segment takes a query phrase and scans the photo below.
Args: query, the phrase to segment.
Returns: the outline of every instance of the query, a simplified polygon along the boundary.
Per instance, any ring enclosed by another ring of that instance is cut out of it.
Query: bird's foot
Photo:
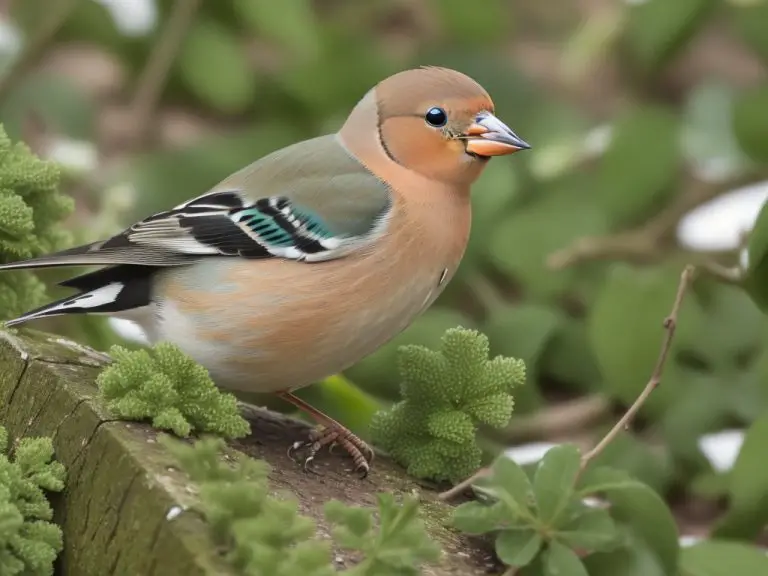
[[[321,427],[312,430],[307,440],[294,442],[289,449],[289,457],[293,458],[293,454],[299,450],[307,449],[307,456],[304,461],[303,466],[306,472],[318,473],[312,464],[316,455],[323,447],[328,446],[331,453],[336,446],[340,446],[353,458],[354,469],[363,480],[368,474],[374,457],[374,452],[363,440],[347,429],[342,427]]]

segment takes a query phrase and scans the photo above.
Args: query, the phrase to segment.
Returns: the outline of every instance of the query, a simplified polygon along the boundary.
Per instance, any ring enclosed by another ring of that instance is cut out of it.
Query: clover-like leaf
[[[545,576],[590,576],[576,553],[571,549],[556,541],[552,541],[543,554],[544,572]]]
[[[581,461],[580,453],[575,446],[564,444],[549,449],[539,464],[534,477],[533,488],[535,494],[539,519],[548,524],[556,525],[560,515],[571,500],[574,492]]]
[[[556,538],[561,542],[574,549],[580,549],[594,551],[610,550],[618,544],[620,536],[615,523],[606,509],[584,507],[583,512],[563,526],[556,534]]]
[[[535,557],[538,553],[543,543],[541,535],[532,528],[515,529],[504,530],[499,533],[495,541],[495,550],[499,559],[507,565],[513,567],[522,567],[528,565]]]

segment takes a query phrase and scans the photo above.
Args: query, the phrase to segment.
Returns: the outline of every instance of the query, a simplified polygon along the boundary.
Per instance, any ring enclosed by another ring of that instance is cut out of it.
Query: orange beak
[[[489,112],[481,112],[467,130],[464,136],[468,137],[466,147],[468,153],[483,157],[497,156],[511,154],[518,151],[531,148],[532,147],[519,137],[507,126],[495,116]]]

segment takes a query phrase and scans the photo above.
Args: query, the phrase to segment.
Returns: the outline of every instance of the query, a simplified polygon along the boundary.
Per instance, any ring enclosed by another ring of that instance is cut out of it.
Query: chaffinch
[[[1,267],[7,269],[78,265],[103,265],[100,269],[61,282],[79,293],[24,314],[8,326],[47,316],[87,313],[109,314],[137,322],[151,341],[171,341],[208,369],[217,386],[230,390],[276,394],[312,415],[324,427],[302,444],[309,448],[308,464],[322,447],[337,442],[353,456],[357,469],[366,474],[373,451],[347,429],[293,395],[291,391],[348,368],[402,331],[435,300],[455,273],[467,245],[470,228],[470,189],[491,156],[510,154],[530,147],[494,115],[492,99],[480,85],[462,73],[443,68],[429,67],[400,72],[380,82],[361,99],[338,132],[303,141],[274,152],[231,175],[206,194],[138,222],[109,239]]]

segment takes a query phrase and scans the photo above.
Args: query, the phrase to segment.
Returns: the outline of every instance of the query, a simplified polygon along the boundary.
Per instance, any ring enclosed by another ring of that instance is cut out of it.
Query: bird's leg
[[[374,452],[365,442],[345,427],[330,417],[319,411],[290,392],[276,393],[280,397],[308,414],[320,424],[322,428],[312,430],[307,440],[294,443],[289,450],[289,456],[296,450],[307,447],[309,454],[304,463],[305,470],[309,470],[309,466],[318,452],[325,446],[339,445],[345,449],[353,459],[356,471],[360,472],[363,478],[367,475],[370,469],[370,464],[373,460]]]

